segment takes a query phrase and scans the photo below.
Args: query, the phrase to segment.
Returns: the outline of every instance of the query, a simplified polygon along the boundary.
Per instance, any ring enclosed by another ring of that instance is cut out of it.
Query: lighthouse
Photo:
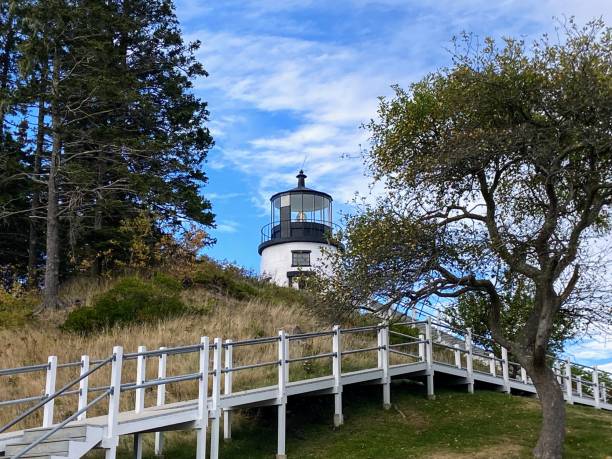
[[[297,187],[273,195],[270,199],[270,222],[261,229],[261,242],[258,248],[261,259],[261,275],[268,278],[277,285],[302,288],[306,285],[308,277],[316,267],[324,268],[325,252],[337,251],[338,245],[330,239],[335,226],[332,220],[332,198],[329,194],[306,187],[305,181],[307,177],[301,169],[297,177]]]

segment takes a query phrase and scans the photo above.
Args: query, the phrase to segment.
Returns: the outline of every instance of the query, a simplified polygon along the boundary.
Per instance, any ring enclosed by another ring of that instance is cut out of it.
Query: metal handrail
[[[111,356],[81,375],[76,379],[70,382],[54,393],[45,397],[38,403],[5,425],[0,430],[1,434],[43,406],[52,400],[53,400],[67,391],[71,387],[116,358],[114,354]]]
[[[25,403],[43,399],[46,396],[42,395],[40,396],[35,396],[29,397],[13,400],[1,401],[0,403],[0,407],[5,406],[9,406],[11,405]]]
[[[384,328],[384,326],[380,325],[373,325],[371,326],[366,326],[347,328],[340,329],[341,334],[352,333],[356,333],[370,331],[376,331],[382,328]]]
[[[26,366],[22,367],[5,369],[0,370],[0,376],[4,376],[17,374],[24,373],[33,372],[42,370],[46,370],[50,368],[49,362],[44,364],[39,364]]]
[[[417,340],[419,339],[415,337],[410,335],[395,331],[394,331],[390,329],[389,332],[389,333],[394,335],[399,336],[413,340]]]
[[[241,366],[237,366],[229,368],[225,368],[221,370],[221,373],[231,373],[231,372],[244,370],[263,367],[266,366],[276,366],[282,364],[281,360],[274,361],[264,362],[258,363],[245,365]]]
[[[177,376],[173,376],[165,378],[158,378],[153,380],[145,381],[139,384],[131,383],[121,385],[121,392],[125,392],[138,389],[145,388],[174,383],[198,379],[202,379],[202,373],[194,373],[192,374],[183,375]]]
[[[70,422],[74,420],[79,416],[101,400],[113,392],[113,389],[109,389],[103,394],[102,394],[90,402],[85,406],[69,417],[65,420],[60,423],[54,428],[42,436],[15,455],[12,459],[17,459],[21,458],[25,454],[43,442],[65,426]]]
[[[389,348],[405,346],[419,344],[427,344],[428,342],[428,340],[420,340],[416,341],[403,343],[399,343],[389,344],[388,346]]]
[[[130,353],[124,354],[124,360],[132,360],[136,359],[140,356],[147,357],[165,355],[172,355],[179,354],[196,352],[202,350],[203,346],[201,343],[196,345],[192,345],[180,346],[172,348],[159,349],[139,352]]]
[[[273,337],[268,337],[240,340],[228,342],[223,343],[222,347],[226,349],[230,347],[236,347],[249,345],[254,344],[263,344],[275,342],[279,341],[281,337],[275,336]]]
[[[316,332],[303,333],[292,335],[287,335],[286,337],[289,341],[307,339],[323,336],[331,336],[336,334],[336,332],[332,330],[328,331]]]
[[[470,352],[466,350],[461,348],[457,348],[453,346],[447,345],[443,343],[435,342],[436,341],[432,342],[432,346],[433,345],[446,348],[454,351],[458,351],[467,353]]]
[[[466,334],[466,330],[463,330],[457,327],[453,326],[449,324],[445,324],[441,322],[436,321],[432,321],[431,324],[436,326],[439,327],[448,329],[462,334]]]
[[[287,359],[284,361],[287,363],[298,362],[302,361],[313,360],[321,358],[332,357],[336,357],[338,353],[334,352],[327,352],[329,353],[324,353],[315,355],[299,357]]]
[[[312,223],[323,226],[330,234],[342,230],[341,226],[331,221],[323,219],[311,218],[305,218],[300,220],[294,219],[286,219],[274,221],[261,227],[260,234],[262,243],[274,239],[273,234],[275,228],[280,227],[281,224],[288,224],[290,229],[292,223]]]
[[[399,322],[392,324],[395,325],[407,325],[405,326],[413,325],[426,324],[427,322],[426,320],[416,321],[416,320],[414,321]]]
[[[375,347],[356,349],[348,350],[344,350],[340,353],[343,355],[347,355],[355,353],[372,351],[386,349],[386,346],[375,346]]]

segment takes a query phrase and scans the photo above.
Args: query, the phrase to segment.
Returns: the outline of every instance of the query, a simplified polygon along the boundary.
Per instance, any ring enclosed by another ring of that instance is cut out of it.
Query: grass
[[[530,449],[535,443],[540,421],[539,407],[534,400],[481,391],[472,396],[459,392],[440,392],[437,401],[427,401],[418,387],[395,384],[392,393],[393,410],[381,410],[380,387],[346,388],[344,399],[346,424],[340,430],[331,428],[333,402],[330,397],[292,398],[288,408],[288,456],[296,458],[374,458],[383,455],[390,458],[530,458]],[[28,294],[0,296],[0,342],[3,368],[46,362],[47,355],[57,355],[60,363],[77,361],[82,353],[94,358],[108,357],[114,345],[123,345],[125,352],[133,352],[141,344],[150,349],[198,343],[200,336],[240,339],[275,335],[280,328],[291,334],[325,329],[330,325],[304,307],[295,291],[260,283],[230,268],[205,263],[197,268],[211,271],[191,279],[180,295],[189,313],[156,323],[138,323],[101,330],[88,336],[66,333],[60,329],[68,311],[53,311],[41,316],[30,315],[37,299]],[[276,410],[272,407],[235,413],[233,441],[222,445],[221,458],[274,458],[276,439]],[[612,458],[612,415],[581,407],[568,407],[567,458]],[[94,298],[116,285],[122,277],[93,282],[85,278],[75,278],[63,286],[62,297],[67,304],[91,305]],[[0,393],[4,400],[41,394],[44,387],[43,372],[0,378]],[[268,367],[235,373],[234,391],[276,383],[276,368]],[[166,458],[191,458],[195,456],[194,432],[167,433]],[[269,345],[235,348],[234,366],[276,359],[276,346]],[[290,380],[310,378],[331,373],[330,360],[321,359],[290,364]],[[290,357],[307,356],[331,351],[331,338],[321,337],[290,343]],[[197,354],[168,357],[168,376],[197,372]],[[167,402],[194,399],[198,393],[195,381],[168,385]],[[344,372],[375,366],[376,352],[346,355],[342,362]],[[342,336],[344,350],[375,346],[375,333]],[[56,400],[56,422],[76,410],[76,395]],[[0,425],[24,410],[24,406],[0,409]],[[78,369],[72,368],[58,371],[57,388],[76,376]],[[109,371],[103,370],[90,379],[90,387],[108,385]],[[123,383],[135,380],[135,361],[124,364]],[[445,349],[434,349],[435,360],[454,362],[454,353]],[[38,412],[15,428],[40,426],[42,413]],[[133,391],[122,397],[122,411],[134,407]],[[147,380],[157,376],[157,360],[147,362]],[[123,438],[121,457],[131,457],[129,438]],[[146,406],[155,404],[156,390],[146,390]],[[146,434],[146,457],[152,457],[152,434]],[[405,356],[391,355],[391,364],[409,361]],[[104,402],[88,416],[105,413],[107,408]],[[416,354],[419,346],[412,344],[399,349]],[[188,279],[186,273],[176,272],[177,279]],[[98,450],[87,457],[100,457]]]
[[[436,401],[427,400],[417,387],[402,383],[392,385],[392,409],[388,411],[381,409],[380,388],[372,386],[345,389],[344,400],[345,425],[338,429],[331,427],[333,400],[329,397],[290,399],[288,406],[287,453],[290,458],[339,458],[371,459],[383,456],[390,459],[421,458],[439,459],[454,458],[531,458],[530,450],[536,442],[540,419],[539,407],[536,400],[517,396],[509,396],[495,392],[479,391],[472,395],[458,391],[438,391]],[[566,458],[612,458],[612,415],[585,407],[568,406]],[[274,407],[243,413],[235,423],[232,441],[221,445],[221,459],[253,458],[274,458],[276,442],[275,411]],[[164,457],[176,459],[192,459],[195,455],[194,433],[174,433],[169,435]],[[150,434],[145,440],[145,458],[153,459]],[[126,440],[120,452],[121,459],[133,457]]]

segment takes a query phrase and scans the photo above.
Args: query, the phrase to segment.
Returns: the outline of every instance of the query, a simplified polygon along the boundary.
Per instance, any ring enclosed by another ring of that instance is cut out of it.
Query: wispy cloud
[[[216,227],[214,231],[222,233],[235,233],[239,231],[240,226],[237,222],[231,221],[225,220],[227,221],[222,221],[216,225]]]
[[[601,335],[584,339],[577,343],[571,344],[565,351],[577,361],[590,361],[595,363],[599,362],[603,364],[612,364],[612,337],[603,334]]]

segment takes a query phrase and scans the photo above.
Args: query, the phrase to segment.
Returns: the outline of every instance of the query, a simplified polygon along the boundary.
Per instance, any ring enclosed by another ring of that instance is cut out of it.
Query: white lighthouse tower
[[[328,194],[305,187],[306,176],[301,169],[297,176],[298,182],[297,187],[286,191],[274,194],[271,198],[271,222],[262,228],[261,235],[262,239],[258,249],[261,259],[261,274],[280,286],[303,287],[307,278],[316,267],[323,267],[323,256],[322,249],[329,251],[337,251],[337,245],[331,241],[330,237],[335,226],[332,220],[332,197]]]

